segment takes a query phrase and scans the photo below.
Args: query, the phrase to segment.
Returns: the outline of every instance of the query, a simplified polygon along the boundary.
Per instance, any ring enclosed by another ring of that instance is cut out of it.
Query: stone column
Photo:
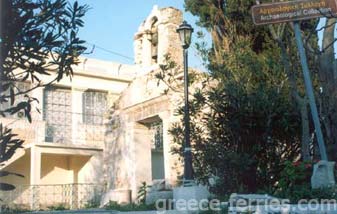
[[[31,197],[30,203],[31,209],[37,209],[39,205],[40,198],[39,197],[39,188],[40,187],[36,186],[40,184],[41,172],[41,153],[40,148],[36,147],[37,146],[33,146],[31,147],[30,166],[30,182],[31,188],[30,186],[31,192],[30,198]]]
[[[144,67],[151,66],[152,62],[152,58],[151,53],[152,55],[151,48],[151,32],[146,32],[143,34],[142,45],[142,66]]]
[[[41,172],[41,152],[39,147],[33,146],[31,148],[31,156],[30,165],[31,163],[30,172],[30,185],[36,185],[40,184]]]
[[[163,148],[164,164],[165,170],[164,168],[165,174],[165,179],[166,181],[170,180],[171,172],[170,167],[171,169],[170,160],[170,141],[170,137],[168,133],[169,125],[169,115],[165,112],[163,112],[159,114],[159,116],[162,122],[163,130]]]

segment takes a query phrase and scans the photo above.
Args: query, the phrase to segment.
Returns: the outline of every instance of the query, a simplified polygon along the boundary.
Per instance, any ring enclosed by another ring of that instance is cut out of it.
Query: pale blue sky
[[[97,46],[95,49],[93,54],[86,56],[89,57],[112,61],[115,61],[128,64],[133,64],[133,60],[128,59],[102,50],[102,48],[128,57],[133,58],[133,37],[142,21],[149,15],[154,5],[158,5],[159,7],[172,6],[184,11],[184,0],[79,0],[79,4],[88,4],[91,8],[87,13],[84,19],[85,23],[85,27],[80,32],[80,37],[89,43]],[[193,67],[201,67],[202,65],[201,59],[198,57],[194,48],[190,48],[190,65]],[[195,28],[195,32],[199,29],[195,26],[196,18],[189,13],[184,12],[184,18]]]
[[[88,57],[117,62],[128,64],[133,64],[133,60],[117,55],[119,54],[132,58],[133,58],[133,37],[142,21],[149,15],[154,5],[158,5],[160,7],[172,6],[181,10],[184,12],[184,19],[195,28],[195,32],[201,29],[195,25],[197,18],[184,11],[184,0],[78,0],[80,4],[88,4],[91,8],[87,13],[84,19],[85,23],[85,27],[80,32],[80,36],[90,44],[95,44],[96,47],[92,55],[86,55]],[[189,60],[190,66],[200,68],[204,70],[201,59],[197,55],[196,50],[192,47],[189,48],[190,58]],[[89,50],[91,50],[92,46],[88,45]],[[321,32],[318,37],[321,39]],[[109,53],[109,52],[115,52],[117,54]],[[102,48],[108,50],[108,51],[102,50]],[[76,0],[68,0],[72,2]],[[209,44],[210,38],[207,40]],[[196,40],[194,37],[194,43]]]

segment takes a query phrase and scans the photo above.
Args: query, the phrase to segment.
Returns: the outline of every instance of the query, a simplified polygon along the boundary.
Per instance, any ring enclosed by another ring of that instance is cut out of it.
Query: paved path
[[[90,214],[116,214],[120,212],[116,211],[100,209],[88,209],[84,210],[71,210],[53,211],[41,211],[27,212],[27,214]]]
[[[180,212],[175,210],[165,211],[137,211],[123,212],[110,210],[98,209],[88,209],[84,210],[74,210],[54,211],[43,211],[29,212],[24,214],[90,214],[88,213],[93,214],[187,214],[184,212]]]

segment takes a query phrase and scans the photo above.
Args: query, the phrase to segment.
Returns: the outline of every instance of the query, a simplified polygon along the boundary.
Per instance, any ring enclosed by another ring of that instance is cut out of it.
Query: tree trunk
[[[293,69],[291,67],[291,63],[284,44],[279,35],[276,35],[276,34],[272,32],[274,38],[278,43],[279,46],[281,50],[282,60],[284,67],[288,77],[289,77],[289,81],[291,90],[291,95],[293,99],[297,104],[301,117],[302,134],[301,139],[301,150],[302,160],[307,161],[311,160],[310,151],[310,130],[308,114],[308,105],[307,98],[306,96],[302,97],[299,95],[296,80]],[[270,30],[273,31],[273,29]]]
[[[305,161],[309,161],[311,160],[310,151],[310,130],[308,112],[308,108],[307,103],[305,99],[303,99],[303,100],[300,104],[301,121],[302,129],[301,149],[302,159]]]

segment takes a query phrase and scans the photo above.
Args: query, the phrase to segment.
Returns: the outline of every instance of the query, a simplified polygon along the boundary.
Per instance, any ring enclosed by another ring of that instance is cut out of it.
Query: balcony
[[[105,133],[104,117],[101,115],[94,115],[69,112],[47,111],[49,112],[44,112],[43,120],[33,120],[31,124],[24,118],[2,118],[1,121],[4,125],[13,130],[13,133],[18,134],[18,138],[25,140],[25,144],[30,144],[34,143],[38,144],[45,143],[51,143],[72,146],[84,146],[98,148],[102,148],[104,143]]]

